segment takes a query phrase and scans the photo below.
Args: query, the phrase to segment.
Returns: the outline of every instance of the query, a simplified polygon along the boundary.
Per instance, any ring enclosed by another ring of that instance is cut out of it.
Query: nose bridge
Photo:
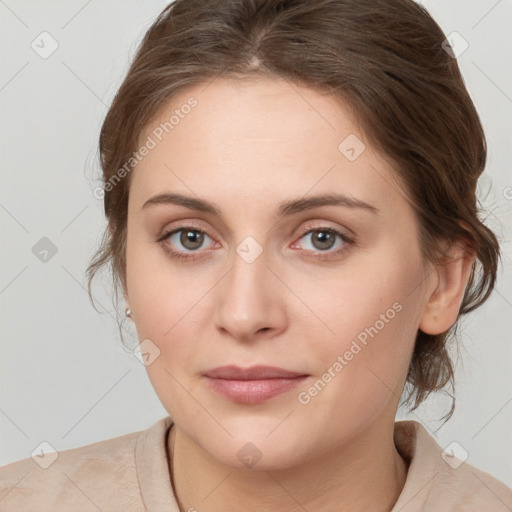
[[[269,260],[267,252],[253,237],[247,237],[236,247],[235,252],[232,257],[232,269],[228,278],[228,292],[226,299],[234,299],[230,306],[234,311],[238,311],[240,318],[244,318],[248,311],[256,311],[264,307],[268,302],[268,274],[271,274],[267,267]]]
[[[227,331],[237,338],[250,338],[260,330],[267,328],[278,329],[283,328],[284,314],[278,300],[280,291],[276,278],[270,270],[267,265],[271,265],[268,251],[263,248],[253,237],[248,236],[237,245],[231,257],[230,265],[231,269],[224,279],[218,295],[215,316],[217,327]]]

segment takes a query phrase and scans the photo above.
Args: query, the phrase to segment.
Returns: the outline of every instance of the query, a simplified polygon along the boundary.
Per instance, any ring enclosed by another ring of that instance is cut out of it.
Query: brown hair
[[[425,261],[441,263],[440,240],[462,240],[476,256],[460,309],[459,318],[483,303],[494,288],[500,252],[494,233],[479,220],[476,193],[477,181],[486,163],[486,141],[478,115],[467,91],[456,60],[443,46],[446,36],[424,7],[410,0],[177,0],[165,8],[144,36],[125,79],[115,97],[102,126],[99,143],[104,185],[108,184],[136,151],[142,131],[166,102],[183,89],[213,80],[220,75],[240,79],[251,76],[281,77],[293,82],[332,93],[350,108],[370,144],[391,162],[417,214],[420,225],[420,245]],[[410,388],[405,403],[414,402],[412,411],[432,392],[454,384],[454,372],[447,348],[448,341],[455,336],[459,320],[446,332],[435,336],[418,331],[405,389]],[[125,172],[115,186],[105,187],[104,208],[108,223],[101,245],[87,269],[90,297],[92,278],[103,265],[110,263],[117,303],[119,285],[126,289],[126,242],[128,198],[131,174]]]

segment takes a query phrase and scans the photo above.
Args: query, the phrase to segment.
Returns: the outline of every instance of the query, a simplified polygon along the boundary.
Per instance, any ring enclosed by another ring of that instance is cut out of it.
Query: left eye
[[[315,251],[325,252],[326,251],[333,248],[337,237],[340,241],[337,247],[338,248],[350,240],[342,233],[330,228],[318,228],[307,231],[300,239],[308,237],[310,241],[311,249]],[[336,252],[335,250],[331,252]]]

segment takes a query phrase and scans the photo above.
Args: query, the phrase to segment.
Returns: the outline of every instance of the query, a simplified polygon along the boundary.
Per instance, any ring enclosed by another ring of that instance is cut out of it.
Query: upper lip
[[[213,378],[236,380],[255,380],[275,378],[292,378],[307,375],[303,373],[290,371],[285,369],[269,366],[255,366],[248,368],[243,368],[232,365],[215,368],[207,371],[204,375]]]

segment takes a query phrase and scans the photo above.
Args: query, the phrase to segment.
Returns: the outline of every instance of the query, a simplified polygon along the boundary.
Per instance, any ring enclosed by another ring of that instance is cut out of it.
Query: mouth
[[[221,395],[237,403],[252,404],[261,403],[294,388],[306,380],[309,375],[280,368],[267,366],[257,366],[244,369],[233,365],[216,368],[203,374],[210,388]]]

